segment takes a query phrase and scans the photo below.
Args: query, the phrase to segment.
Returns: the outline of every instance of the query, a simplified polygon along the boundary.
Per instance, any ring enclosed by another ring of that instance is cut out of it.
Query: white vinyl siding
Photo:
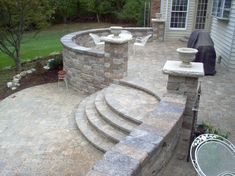
[[[216,53],[218,58],[220,56],[222,59],[222,63],[230,70],[235,72],[235,0],[232,0],[232,3],[230,11],[229,21],[226,21],[220,20],[215,17],[214,16],[212,20],[211,35],[213,40],[215,44]]]
[[[170,29],[171,15],[171,11],[172,5],[171,7],[172,0],[164,0],[166,1],[161,1],[164,3],[162,11],[163,16],[166,20],[166,22],[165,27],[166,25],[165,34],[165,38],[166,40],[173,39],[178,39],[185,36],[189,36],[193,30],[193,29],[194,21],[193,23],[195,12],[195,5],[196,7],[195,1],[188,0],[188,7],[187,12],[188,10],[187,17],[186,26],[184,30],[180,29]]]

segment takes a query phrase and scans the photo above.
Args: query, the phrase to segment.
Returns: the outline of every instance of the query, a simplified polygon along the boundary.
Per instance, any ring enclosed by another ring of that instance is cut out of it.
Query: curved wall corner
[[[104,47],[98,48],[90,46],[94,43],[93,42],[88,33],[95,33],[101,36],[106,36],[111,33],[109,28],[104,28],[100,29],[94,29],[76,32],[68,34],[61,38],[61,42],[63,46],[63,59],[64,69],[66,72],[66,78],[70,87],[77,90],[81,91],[85,93],[91,94],[99,90],[104,88],[110,84],[114,80],[110,76],[110,72],[113,73],[117,72],[117,70],[113,70],[107,69],[107,66],[114,63],[109,59],[113,59],[111,58],[105,57],[109,55],[104,51]],[[134,38],[136,37],[143,36],[149,33],[152,33],[152,28],[124,28],[125,30],[129,30],[132,34]],[[116,67],[111,68],[115,69]]]

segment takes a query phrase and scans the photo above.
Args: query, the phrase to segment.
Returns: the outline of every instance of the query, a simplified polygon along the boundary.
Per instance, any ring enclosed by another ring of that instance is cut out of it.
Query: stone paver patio
[[[94,163],[102,157],[102,153],[97,150],[88,143],[79,132],[75,124],[74,113],[76,107],[85,96],[78,92],[71,90],[67,91],[57,88],[56,84],[47,84],[26,89],[8,97],[0,102],[0,154],[1,158],[0,163],[0,175],[76,175],[83,176],[90,168]],[[231,134],[229,139],[235,144],[235,84],[234,73],[227,72],[222,65],[217,65],[217,75],[202,78],[202,95],[200,104],[199,121],[206,120],[225,131],[229,131]],[[177,60],[175,49],[186,44],[176,41],[171,41],[162,43],[148,43],[146,48],[145,55],[140,51],[135,56],[131,56],[129,62],[128,77],[124,79],[145,86],[146,86],[161,97],[166,90],[167,75],[162,74],[162,68],[166,60]],[[168,176],[181,176],[196,175],[190,163],[185,163],[186,155],[188,131],[183,131],[183,136],[171,161],[163,171],[161,175]]]
[[[80,133],[75,124],[74,113],[75,108],[80,101],[85,97],[83,94],[71,90],[67,91],[62,89],[58,89],[56,84],[47,84],[26,89],[12,95],[0,102],[0,175],[20,175],[24,176],[41,175],[76,175],[83,176],[91,167],[94,163],[102,157],[102,153],[100,152],[87,142]]]

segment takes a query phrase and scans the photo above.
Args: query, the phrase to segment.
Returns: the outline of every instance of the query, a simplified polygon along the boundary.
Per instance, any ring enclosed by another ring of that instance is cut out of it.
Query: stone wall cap
[[[60,41],[63,46],[74,51],[78,53],[81,53],[91,55],[96,55],[102,57],[104,56],[104,52],[102,51],[100,51],[86,47],[76,44],[74,40],[79,36],[84,35],[88,35],[89,33],[106,32],[110,32],[110,29],[108,28],[101,28],[97,29],[93,29],[81,31],[70,33],[62,37]],[[142,31],[150,31],[154,30],[150,27],[124,27],[123,30],[127,30]],[[127,40],[131,40],[131,38]],[[122,44],[121,42],[120,44]]]
[[[62,45],[67,48],[74,51],[74,52],[79,53],[95,56],[100,57],[104,57],[104,51],[100,51],[95,49],[90,48],[79,45],[74,41],[79,35],[84,35],[88,34],[92,32],[101,32],[110,31],[106,28],[101,28],[99,29],[94,29],[82,31],[74,32],[66,35],[62,37],[60,41],[61,41]]]
[[[166,74],[175,76],[190,77],[203,77],[204,75],[204,71],[203,64],[201,63],[191,62],[192,66],[192,67],[189,68],[183,67],[180,66],[181,62],[182,61],[167,61],[164,66],[163,69],[163,73]]]
[[[154,22],[165,22],[167,20],[163,19],[152,18],[151,21]]]
[[[126,30],[130,30],[141,31],[149,31],[147,30],[151,31],[154,29],[151,27],[125,27],[122,29]]]

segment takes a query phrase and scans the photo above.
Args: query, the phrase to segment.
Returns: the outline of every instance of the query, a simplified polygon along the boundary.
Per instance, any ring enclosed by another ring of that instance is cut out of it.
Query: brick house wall
[[[151,15],[152,18],[154,18],[156,13],[160,13],[161,0],[152,0]]]

